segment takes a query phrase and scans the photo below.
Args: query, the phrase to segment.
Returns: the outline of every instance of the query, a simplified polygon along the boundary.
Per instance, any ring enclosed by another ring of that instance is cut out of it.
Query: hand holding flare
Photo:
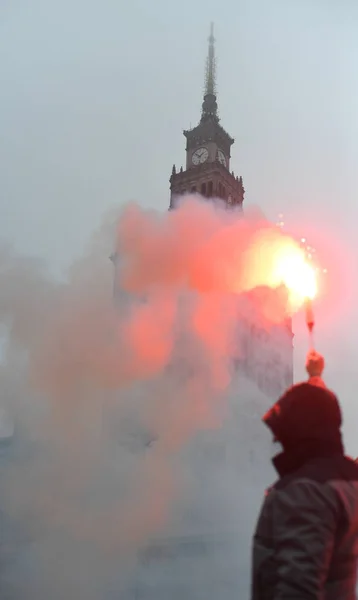
[[[325,364],[324,357],[313,349],[308,352],[306,360],[306,370],[309,376],[309,383],[321,387],[326,387],[322,378],[322,374],[324,369]]]
[[[309,383],[322,387],[326,387],[322,378],[322,374],[325,366],[324,357],[314,349],[314,343],[313,334],[315,322],[312,303],[313,294],[311,297],[307,297],[305,303],[305,311],[306,323],[309,335],[310,343],[310,349],[306,358],[306,370],[309,376]]]
[[[325,365],[323,356],[314,350],[312,350],[307,354],[306,363],[306,371],[310,377],[321,377]]]

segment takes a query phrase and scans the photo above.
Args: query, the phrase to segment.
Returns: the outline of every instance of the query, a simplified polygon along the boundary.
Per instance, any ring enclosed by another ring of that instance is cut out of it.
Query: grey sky
[[[169,198],[168,181],[173,163],[184,164],[184,140],[181,132],[199,119],[209,23],[214,20],[218,59],[218,99],[223,126],[236,138],[232,162],[235,173],[243,175],[246,191],[246,206],[257,202],[272,220],[282,211],[287,222],[305,230],[319,227],[332,232],[348,249],[356,273],[358,245],[355,226],[358,215],[355,167],[358,154],[358,30],[358,4],[352,0],[227,0],[223,4],[209,0],[171,2],[167,0],[100,0],[24,0],[20,2],[3,0],[0,5],[0,89],[1,125],[0,148],[0,238],[11,240],[20,251],[45,257],[56,272],[66,267],[79,252],[104,212],[111,206],[134,198],[146,206],[166,210]],[[332,328],[318,338],[329,364],[326,376],[342,397],[348,417],[358,415],[356,360],[358,319],[351,308],[342,319],[343,331],[332,316]],[[352,451],[358,453],[353,424],[347,429]]]

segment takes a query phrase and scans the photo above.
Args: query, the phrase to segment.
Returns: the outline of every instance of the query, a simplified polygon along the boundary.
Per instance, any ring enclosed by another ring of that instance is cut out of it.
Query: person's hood
[[[343,452],[343,448],[340,429],[342,421],[339,403],[334,393],[327,389],[319,377],[318,381],[312,380],[292,386],[285,393],[269,410],[263,417],[263,421],[271,431],[275,440],[280,441],[286,456],[297,457],[292,461],[296,463],[299,455],[301,461],[314,455],[338,452]],[[274,464],[277,469],[277,458],[274,458]]]

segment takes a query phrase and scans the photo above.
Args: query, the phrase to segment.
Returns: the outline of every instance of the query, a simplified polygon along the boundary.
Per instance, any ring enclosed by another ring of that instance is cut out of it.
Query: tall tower
[[[261,416],[292,381],[292,331],[290,322],[270,329],[261,325],[260,302],[249,293],[238,297],[237,323],[231,323],[236,332],[240,353],[232,357],[230,385],[221,394],[215,389],[215,406],[223,406],[226,413],[220,426],[198,431],[176,454],[175,466],[181,473],[183,484],[178,495],[170,506],[172,512],[163,528],[155,534],[138,554],[137,569],[124,591],[119,595],[124,600],[144,600],[216,598],[222,600],[248,597],[250,582],[250,553],[251,539],[264,488],[274,476],[270,469],[271,438],[261,423]],[[175,208],[177,198],[185,192],[200,193],[206,198],[215,197],[220,198],[224,206],[242,209],[244,194],[242,179],[230,173],[230,149],[235,140],[220,126],[215,91],[215,56],[213,27],[211,27],[201,119],[196,128],[183,132],[186,139],[186,168],[177,172],[174,166],[170,180],[171,192],[170,209]],[[155,441],[151,438],[145,438],[145,452],[155,452]],[[184,382],[182,390],[186,389],[185,374],[180,370]],[[167,467],[175,467],[169,456]]]
[[[186,193],[198,193],[207,198],[220,198],[227,208],[242,208],[244,192],[242,177],[236,177],[230,170],[231,147],[235,140],[224,130],[220,123],[216,94],[216,78],[215,41],[213,29],[213,24],[211,24],[208,52],[206,66],[205,87],[200,123],[192,129],[183,131],[186,141],[186,169],[177,170],[174,164],[170,181],[170,209],[175,208],[177,198]]]

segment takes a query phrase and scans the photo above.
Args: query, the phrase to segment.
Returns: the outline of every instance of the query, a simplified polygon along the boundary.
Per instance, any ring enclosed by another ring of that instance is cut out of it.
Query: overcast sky
[[[169,1],[165,0],[58,0],[1,0],[0,5],[0,216],[0,238],[11,241],[19,251],[46,258],[56,274],[78,255],[106,209],[134,198],[144,205],[166,210],[169,199],[169,180],[172,164],[185,164],[183,129],[196,124],[199,118],[210,20],[214,20],[218,59],[218,99],[222,125],[236,138],[231,167],[245,179],[246,207],[258,203],[272,220],[281,211],[290,227],[317,235],[314,243],[331,238],[331,254],[349,258],[348,279],[358,273],[357,205],[358,105],[358,4],[353,0],[226,0]],[[344,401],[350,450],[358,454],[354,418],[358,421],[358,407],[356,366],[358,322],[354,296],[348,307],[340,302],[322,322],[317,339],[328,360],[327,379]],[[299,364],[305,348],[298,323]],[[352,290],[343,288],[342,297]]]

